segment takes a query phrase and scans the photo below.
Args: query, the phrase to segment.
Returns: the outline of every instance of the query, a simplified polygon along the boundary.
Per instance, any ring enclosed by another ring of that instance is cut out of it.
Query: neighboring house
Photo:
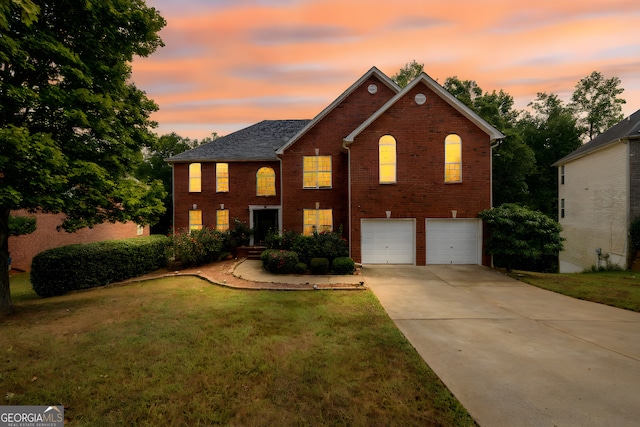
[[[564,249],[560,254],[560,272],[578,272],[593,267],[612,265],[628,268],[631,258],[629,247],[629,226],[631,221],[640,214],[640,110],[639,110],[558,161],[553,165],[558,167],[559,179],[559,221],[563,229]]]
[[[32,258],[37,254],[45,250],[66,245],[80,243],[88,243],[107,240],[121,239],[149,235],[149,227],[141,227],[132,222],[124,223],[106,223],[97,225],[92,228],[84,228],[72,233],[56,229],[62,222],[64,214],[30,214],[25,210],[11,212],[13,216],[36,216],[36,230],[33,234],[9,237],[9,249],[12,260],[12,268],[25,271],[30,269]]]
[[[269,230],[289,230],[307,234],[317,231],[341,229],[350,246],[350,255],[358,263],[438,264],[447,263],[489,264],[490,259],[482,252],[483,228],[477,213],[491,207],[491,146],[504,136],[483,120],[424,73],[402,89],[374,66],[312,120],[266,120],[166,160],[173,166],[174,198],[174,226],[177,232],[206,226],[227,229],[236,217],[256,230],[252,244],[260,242]]]

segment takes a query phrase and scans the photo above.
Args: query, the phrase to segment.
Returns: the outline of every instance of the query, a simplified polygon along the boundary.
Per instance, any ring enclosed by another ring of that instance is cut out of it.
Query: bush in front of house
[[[298,254],[294,252],[290,251],[274,249],[267,249],[261,253],[261,259],[264,269],[272,273],[279,274],[288,274],[294,271],[295,266],[299,261]]]
[[[346,257],[338,257],[333,260],[332,265],[332,270],[335,274],[340,275],[350,275],[354,273],[355,269],[355,263],[352,258]]]
[[[188,233],[181,233],[173,235],[168,253],[169,260],[180,264],[181,268],[201,265],[220,260],[223,255],[228,252],[228,233],[211,228],[206,227],[200,230],[192,230]]]
[[[298,262],[294,267],[294,268],[293,272],[296,274],[306,274],[306,273],[308,269],[308,265],[302,262]]]
[[[325,275],[329,273],[330,265],[330,261],[326,258],[312,258],[310,261],[309,267],[311,274],[316,275]]]
[[[506,268],[508,272],[514,269],[548,272],[558,272],[558,254],[563,248],[562,228],[558,222],[542,213],[513,203],[506,203],[496,207],[482,211],[478,215],[488,227],[489,236],[484,249],[494,257],[494,264]]]
[[[310,265],[311,259],[316,258],[327,258],[330,262],[337,257],[345,257],[349,255],[347,240],[342,237],[341,228],[338,232],[330,231],[326,231],[320,232],[314,231],[312,235],[308,236],[299,235],[293,242],[291,249],[299,254],[300,260]]]
[[[166,236],[152,235],[152,236],[64,246],[47,250],[36,255],[32,261],[30,278],[34,291],[40,296],[45,297],[61,295],[71,291],[101,286],[135,277],[158,269],[166,265],[166,250],[169,240]]]

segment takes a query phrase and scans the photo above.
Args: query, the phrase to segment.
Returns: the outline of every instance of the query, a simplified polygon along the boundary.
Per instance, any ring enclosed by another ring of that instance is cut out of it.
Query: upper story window
[[[275,172],[272,168],[268,167],[262,167],[257,171],[256,178],[257,192],[257,196],[276,196],[275,176]]]
[[[189,166],[189,192],[201,192],[201,180],[202,182],[201,163],[190,163]]]
[[[190,210],[189,213],[189,231],[202,229],[203,225],[202,216],[202,210]]]
[[[222,210],[218,210],[216,213],[216,229],[221,231],[225,231],[229,229],[229,211],[228,209],[224,209]]]
[[[331,156],[303,156],[303,188],[331,188],[332,184]]]
[[[379,181],[381,184],[396,183],[397,158],[396,153],[396,141],[394,137],[390,135],[384,135],[379,140]]]
[[[561,199],[560,202],[560,218],[565,218],[565,199]]]
[[[314,229],[319,232],[332,230],[332,209],[304,209],[303,212],[304,217],[303,220],[303,234],[308,236],[313,234]]]
[[[216,192],[229,192],[229,167],[228,163],[216,163]]]
[[[564,185],[565,183],[565,167],[563,164],[560,168],[560,181],[561,185]]]
[[[445,182],[462,182],[461,170],[462,162],[461,157],[462,145],[460,136],[456,134],[450,134],[445,139]]]

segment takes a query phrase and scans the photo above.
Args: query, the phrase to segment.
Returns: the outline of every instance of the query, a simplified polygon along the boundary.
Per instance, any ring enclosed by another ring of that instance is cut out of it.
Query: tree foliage
[[[582,129],[590,140],[610,127],[621,121],[625,117],[622,113],[622,104],[627,103],[624,99],[617,97],[625,90],[619,87],[621,83],[619,77],[614,77],[607,79],[599,72],[595,71],[588,76],[580,80],[577,84],[571,98],[571,105],[578,116]]]
[[[130,81],[132,59],[136,56],[148,56],[163,44],[157,32],[166,24],[155,9],[147,7],[142,0],[57,0],[53,2],[22,0],[5,0],[0,8],[0,147],[0,265],[7,261],[8,217],[11,210],[20,209],[67,214],[62,227],[70,231],[108,221],[134,221],[142,225],[154,222],[163,211],[164,190],[159,182],[144,183],[131,177],[131,173],[142,159],[141,148],[150,144],[154,137],[149,128],[155,125],[148,117],[158,107]],[[10,309],[9,279],[5,268],[0,271],[0,311]]]
[[[424,65],[420,64],[413,60],[412,62],[408,63],[403,67],[397,73],[390,78],[402,88],[406,87],[407,85],[423,72]]]
[[[538,211],[534,211],[516,204],[507,203],[494,208],[480,212],[479,216],[489,227],[489,238],[486,243],[486,252],[494,256],[494,262],[498,265],[504,267],[509,271],[514,267],[525,265],[530,269],[535,269],[536,263],[545,268],[538,268],[548,270],[549,264],[543,261],[557,259],[558,254],[563,248],[560,224]]]
[[[26,235],[35,232],[37,225],[37,221],[35,217],[25,216],[19,216],[9,215],[9,236],[15,236]]]
[[[531,148],[535,154],[535,167],[526,179],[530,193],[527,203],[530,208],[541,211],[552,218],[557,217],[558,195],[557,189],[558,181],[558,175],[557,168],[552,166],[556,161],[581,146],[580,130],[577,124],[577,120],[570,107],[566,106],[556,94],[538,93],[537,98],[529,105],[534,113],[525,112],[519,122],[519,127],[525,144]]]
[[[483,92],[475,81],[467,80],[460,80],[457,76],[446,78],[443,87],[486,121],[503,133],[505,137],[493,150],[493,196],[494,204],[501,204],[507,202],[525,202],[529,191],[527,183],[527,178],[535,168],[535,155],[531,148],[524,143],[517,127],[517,120],[519,112],[513,108],[514,102],[513,97],[503,91]]]

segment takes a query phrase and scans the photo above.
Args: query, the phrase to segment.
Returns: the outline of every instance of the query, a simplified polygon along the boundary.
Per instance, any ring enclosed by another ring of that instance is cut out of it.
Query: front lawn
[[[512,273],[513,277],[526,283],[576,298],[604,304],[633,311],[640,311],[640,274],[632,271],[612,271],[564,274],[556,274],[525,272],[520,271]]]
[[[372,425],[458,426],[475,425],[473,419],[437,378],[394,325],[370,291],[252,291],[223,288],[194,277],[180,277],[102,288],[46,299],[35,298],[24,275],[12,276],[12,290],[18,310],[14,315],[0,319],[0,353],[0,398],[3,405],[64,405],[69,426],[237,425],[242,426],[331,425],[367,426]]]

